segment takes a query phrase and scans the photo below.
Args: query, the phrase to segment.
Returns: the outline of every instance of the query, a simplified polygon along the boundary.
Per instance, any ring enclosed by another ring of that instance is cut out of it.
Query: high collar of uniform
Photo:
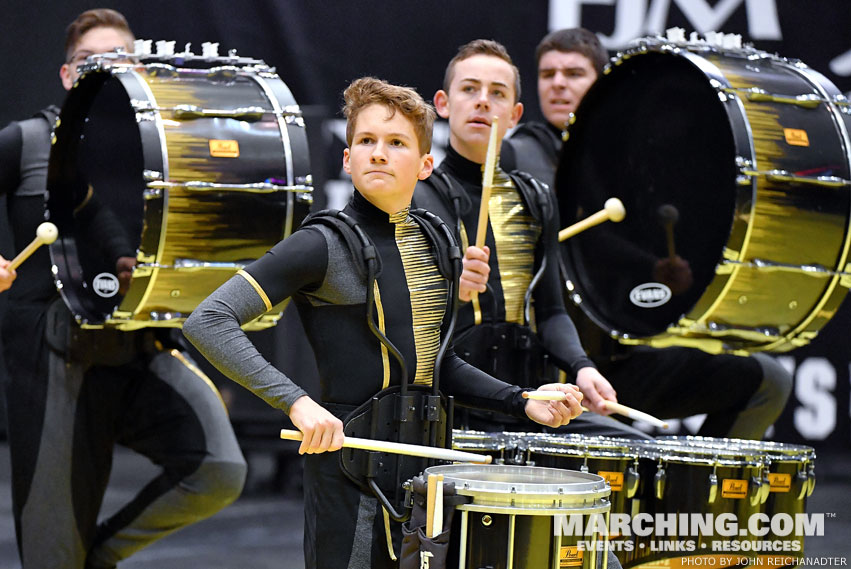
[[[349,203],[350,208],[357,218],[363,221],[367,221],[375,223],[399,223],[407,220],[410,204],[401,210],[392,214],[387,213],[369,202],[356,188]]]
[[[447,149],[446,156],[441,164],[449,173],[472,186],[481,187],[483,179],[484,165],[472,161],[462,156],[450,145]],[[499,165],[499,158],[497,155],[497,163],[495,167],[495,175],[502,172]]]

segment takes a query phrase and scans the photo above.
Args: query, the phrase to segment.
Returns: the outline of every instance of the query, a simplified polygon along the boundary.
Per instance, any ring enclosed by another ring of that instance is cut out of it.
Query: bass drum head
[[[603,209],[606,199],[618,197],[625,206],[626,218],[618,223],[607,222],[587,230],[562,243],[562,253],[569,277],[568,288],[591,319],[614,335],[646,338],[663,332],[696,304],[713,277],[731,229],[736,203],[735,144],[728,116],[703,72],[686,59],[651,53],[623,61],[597,80],[581,102],[562,151],[556,181],[562,228]]]
[[[48,207],[51,221],[57,225],[60,237],[53,246],[61,279],[62,294],[79,309],[75,312],[95,317],[108,314],[122,301],[118,293],[115,261],[118,256],[135,257],[143,232],[144,190],[142,142],[134,110],[128,103],[128,95],[122,83],[114,76],[104,73],[90,73],[83,77],[68,95],[61,116],[62,127],[67,135],[54,143],[49,164],[49,190]]]

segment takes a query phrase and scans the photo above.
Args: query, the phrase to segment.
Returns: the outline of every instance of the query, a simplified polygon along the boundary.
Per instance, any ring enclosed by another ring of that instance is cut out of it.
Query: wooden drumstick
[[[443,520],[443,486],[444,474],[437,474],[435,493],[433,507],[433,521],[431,526],[429,526],[431,534],[430,537],[435,538],[442,532]]]
[[[53,223],[45,222],[38,226],[36,233],[36,237],[12,260],[8,268],[10,270],[16,269],[21,264],[30,256],[42,245],[48,245],[54,242],[58,236],[58,229]]]
[[[475,244],[476,247],[480,248],[484,247],[489,211],[489,201],[492,190],[497,152],[498,140],[498,117],[494,116],[492,119],[491,129],[484,168],[482,186],[482,192]]]
[[[426,513],[426,525],[425,530],[428,538],[433,537],[432,533],[434,524],[435,498],[437,487],[437,474],[429,474],[427,477]]]
[[[552,401],[561,401],[565,399],[567,394],[561,391],[551,390],[553,391],[545,390],[538,390],[536,391],[526,391],[521,394],[522,398],[531,400]]]
[[[669,429],[669,424],[653,416],[621,404],[607,400],[602,401],[603,406],[615,413],[625,416],[632,419],[646,422],[659,428],[665,429]]]
[[[559,241],[563,241],[589,228],[606,221],[619,222],[625,218],[625,209],[622,202],[617,198],[612,197],[605,201],[603,209],[580,221],[559,231],[558,237]]]
[[[449,449],[434,447],[353,437],[344,437],[343,447],[364,450],[368,450],[428,458],[439,460],[485,464],[490,464],[493,458],[489,455],[482,455]],[[280,433],[280,439],[299,441],[303,440],[303,435],[300,431],[288,429],[282,429]]]

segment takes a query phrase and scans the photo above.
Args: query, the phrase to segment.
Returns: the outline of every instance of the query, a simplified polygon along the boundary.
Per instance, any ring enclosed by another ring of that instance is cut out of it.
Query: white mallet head
[[[36,232],[37,238],[44,244],[48,245],[54,242],[58,236],[58,229],[52,222],[44,222],[39,225]]]
[[[605,201],[604,209],[608,214],[609,219],[613,222],[619,222],[623,220],[626,214],[624,204],[617,198],[613,197]]]

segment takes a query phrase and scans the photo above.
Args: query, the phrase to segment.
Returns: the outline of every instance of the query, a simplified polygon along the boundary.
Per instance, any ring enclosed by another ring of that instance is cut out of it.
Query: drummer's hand
[[[344,440],[343,423],[326,409],[307,396],[302,396],[293,403],[289,413],[290,419],[298,430],[303,433],[303,439],[298,454],[315,454],[330,451],[335,451],[341,448]]]
[[[563,391],[566,395],[565,399],[560,401],[528,400],[525,407],[525,412],[530,419],[538,423],[554,428],[565,425],[582,413],[581,401],[583,397],[581,392],[575,385],[559,383],[544,384],[536,389],[540,391]]]
[[[9,269],[10,261],[0,256],[0,292],[4,291],[10,288],[17,275],[15,269]]]
[[[589,410],[602,415],[608,415],[613,413],[601,404],[603,400],[608,400],[613,402],[617,402],[617,396],[616,392],[608,380],[593,367],[584,367],[579,370],[576,379],[576,384],[584,396],[584,401],[585,405]]]
[[[123,295],[125,294],[129,288],[132,277],[133,269],[135,266],[137,261],[136,257],[123,256],[116,259],[116,275],[119,281],[119,293]]]
[[[463,271],[460,277],[459,292],[459,298],[465,302],[471,301],[472,292],[485,293],[490,271],[490,267],[488,263],[489,257],[489,247],[485,246],[482,249],[471,245],[465,252],[463,260]]]

